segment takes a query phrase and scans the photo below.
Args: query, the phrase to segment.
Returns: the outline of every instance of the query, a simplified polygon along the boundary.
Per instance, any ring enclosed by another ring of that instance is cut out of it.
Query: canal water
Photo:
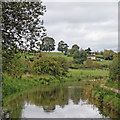
[[[44,87],[36,88],[18,96],[14,97],[13,99],[9,100],[5,103],[4,104],[3,110],[5,111],[4,113],[4,117],[7,118],[110,118],[110,116],[115,116],[115,113],[111,112],[102,106],[100,105],[92,99],[90,91],[88,91],[80,86],[57,86],[55,87]]]

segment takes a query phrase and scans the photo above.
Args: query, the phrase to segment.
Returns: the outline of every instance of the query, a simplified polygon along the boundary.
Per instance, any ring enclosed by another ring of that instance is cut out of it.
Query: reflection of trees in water
[[[88,104],[93,104],[93,108],[94,106],[98,108],[99,112],[99,114],[100,114],[106,117],[115,118],[119,118],[120,116],[120,114],[116,113],[114,110],[114,104],[110,105],[107,106],[109,107],[104,107],[106,106],[102,103],[104,103],[103,99],[103,95],[102,97],[101,94],[98,96],[94,95],[96,96],[92,96],[92,92],[95,92],[91,90],[93,89],[85,88],[83,91],[83,93],[84,95],[80,97],[83,99],[82,97],[85,97],[86,96],[88,100]],[[112,106],[113,109],[111,109]]]
[[[68,91],[70,91],[70,97],[74,104],[79,104],[79,103],[81,96],[81,95],[83,91],[81,88],[78,88],[74,87],[76,88],[72,88]]]
[[[24,104],[23,98],[24,97],[20,96],[15,99],[11,101],[6,102],[8,103],[3,104],[3,110],[4,112],[2,116],[4,118],[8,117],[6,118],[16,118],[16,119],[20,117],[22,113],[22,108],[23,110]]]
[[[17,98],[6,103],[5,103],[3,108],[7,109],[7,112],[5,113],[9,113],[11,119],[12,118],[19,118],[21,117],[21,113],[24,106],[24,101],[28,102],[26,103],[35,104],[37,106],[42,106],[45,112],[52,112],[56,109],[56,105],[58,105],[62,108],[64,108],[65,105],[68,105],[68,100],[70,99],[72,100],[74,104],[78,104],[81,99],[83,102],[87,100],[89,102],[84,104],[95,104],[96,106],[99,110],[100,114],[105,115],[103,116],[108,116],[108,115],[112,117],[113,119],[116,115],[115,112],[111,111],[109,110],[111,109],[106,109],[103,105],[101,101],[103,100],[101,98],[99,101],[97,97],[92,98],[92,90],[90,89],[84,89],[75,87],[71,88],[63,87],[58,86],[60,87],[51,87],[53,88],[48,87],[36,89],[32,91],[18,97]]]
[[[35,92],[30,93],[28,96],[27,102],[29,102],[36,105],[36,106],[40,106],[47,107],[45,106],[49,107],[57,105],[63,106],[68,104],[68,90],[67,88],[57,87],[55,88],[45,88]]]
[[[45,112],[53,112],[55,109],[55,105],[53,106],[44,106],[43,108]]]

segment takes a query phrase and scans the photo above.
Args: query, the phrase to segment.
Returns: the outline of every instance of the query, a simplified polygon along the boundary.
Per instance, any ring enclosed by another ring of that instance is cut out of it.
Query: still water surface
[[[104,114],[103,110],[102,109],[97,107],[91,102],[92,100],[90,93],[89,94],[86,90],[79,86],[72,86],[64,87],[59,86],[55,87],[47,87],[37,88],[30,91],[22,95],[21,95],[10,101],[5,104],[4,109],[8,111],[6,114],[7,118],[8,116],[11,118],[109,118],[109,115]]]

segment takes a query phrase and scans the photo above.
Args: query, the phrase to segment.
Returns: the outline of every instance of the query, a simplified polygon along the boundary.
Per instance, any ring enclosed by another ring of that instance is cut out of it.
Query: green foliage
[[[70,68],[69,73],[72,77],[72,79],[75,79],[80,77],[83,81],[84,80],[90,79],[88,80],[93,79],[100,79],[105,78],[103,79],[107,78],[107,77],[109,73],[108,71],[99,70],[99,69],[94,70],[90,69],[78,69],[80,70],[76,69],[71,69]]]
[[[68,64],[66,60],[63,58],[59,58],[45,57],[36,57],[34,60],[32,67],[33,68],[33,72],[39,74],[48,74],[52,75],[57,76],[65,75],[68,70],[68,65],[66,64]]]
[[[101,103],[106,107],[107,107],[112,110],[113,109],[117,112],[119,112],[120,110],[120,95],[116,93],[113,92],[113,91],[102,88],[98,86],[96,87],[94,87],[93,90],[92,96],[95,97],[96,95],[96,99],[97,98],[99,103]]]
[[[115,54],[114,51],[110,50],[106,50],[105,48],[103,56],[105,60],[113,60],[114,54]]]
[[[104,59],[103,55],[96,55],[96,58]]]
[[[19,78],[21,77],[17,78],[14,78],[10,76],[6,75],[8,74],[3,74],[2,77],[3,82],[2,83],[2,92],[3,98],[7,96],[17,92],[24,91],[26,89],[31,88],[35,86],[42,85],[48,85],[52,83],[56,83],[60,82],[56,77],[52,76],[45,77],[44,75],[44,77],[40,76],[25,77]]]
[[[5,48],[11,48],[13,43],[16,44],[23,49],[27,49],[29,47],[31,51],[32,49],[37,47],[38,39],[37,37],[41,38],[47,34],[45,32],[46,30],[43,25],[43,21],[40,16],[44,16],[43,15],[46,11],[46,6],[43,5],[41,1],[39,2],[2,2],[2,35],[3,39],[2,43],[7,47]],[[25,38],[24,40],[20,38]]]
[[[102,67],[101,64],[93,62],[91,59],[86,59],[88,60],[84,61],[84,66],[87,68],[101,68]]]
[[[4,52],[2,57],[3,57],[2,65],[3,71],[4,72],[6,72],[10,75],[14,77],[18,77],[22,75],[24,70],[23,71],[24,66],[20,58],[21,57],[19,53],[17,53],[15,54],[13,50],[10,50],[6,51],[2,51]]]
[[[62,53],[65,52],[65,55],[67,53],[69,45],[68,47],[67,43],[63,42],[65,41],[60,41],[58,44],[58,51],[61,51]]]
[[[114,58],[114,59],[111,65],[110,66],[110,71],[109,75],[110,79],[114,80],[118,80],[120,73],[120,65],[118,61],[118,57]]]
[[[40,49],[43,51],[47,51],[45,52],[50,51],[48,52],[55,50],[55,40],[53,38],[49,37],[46,37],[42,39],[42,43],[40,47]]]
[[[84,50],[88,53],[86,54],[89,54],[91,53],[91,49],[89,48]]]
[[[46,30],[43,25],[43,21],[41,20],[40,16],[44,16],[43,15],[46,10],[46,7],[41,3],[43,2],[3,2],[1,3],[2,7],[2,48],[3,54],[2,52],[3,58],[3,72],[6,72],[11,75],[15,77],[19,76],[22,74],[23,70],[23,65],[21,60],[20,59],[20,55],[17,53],[20,53],[20,51],[24,52],[24,50],[28,50],[26,49],[33,50],[33,48],[36,48],[37,50],[38,37],[41,38],[45,36],[46,35],[45,32]],[[24,38],[26,39],[21,39]]]
[[[73,56],[74,52],[79,50],[79,46],[76,44],[75,44],[71,47],[73,48],[69,50],[70,54],[70,56]]]
[[[73,44],[75,45],[72,45],[72,49],[74,49],[79,50],[79,46],[77,44]]]
[[[114,81],[109,79],[108,79],[106,83],[105,84],[106,86],[111,87],[117,89],[119,89],[120,91],[120,84],[119,80]]]
[[[86,51],[82,50],[80,51],[75,51],[73,55],[74,61],[75,63],[79,64],[83,64],[83,62],[87,59],[87,55]]]

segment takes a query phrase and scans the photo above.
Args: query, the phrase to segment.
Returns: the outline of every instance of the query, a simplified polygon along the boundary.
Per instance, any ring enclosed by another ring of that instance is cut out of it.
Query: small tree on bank
[[[77,50],[78,51],[75,51],[73,55],[74,61],[75,63],[79,64],[83,64],[83,62],[87,60],[87,55],[86,51],[82,50],[81,51]]]

